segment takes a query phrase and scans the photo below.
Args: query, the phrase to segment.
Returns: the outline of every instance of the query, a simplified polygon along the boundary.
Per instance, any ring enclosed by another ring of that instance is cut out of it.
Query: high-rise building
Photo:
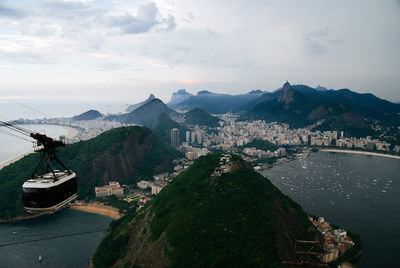
[[[196,140],[197,144],[202,144],[202,134],[199,130],[196,134]]]
[[[196,141],[196,134],[193,130],[193,132],[191,132],[191,143],[195,143]]]
[[[175,148],[178,148],[179,146],[179,129],[175,128],[174,127],[171,131],[171,146]]]
[[[189,144],[190,140],[190,131],[186,131],[186,142],[188,142]]]

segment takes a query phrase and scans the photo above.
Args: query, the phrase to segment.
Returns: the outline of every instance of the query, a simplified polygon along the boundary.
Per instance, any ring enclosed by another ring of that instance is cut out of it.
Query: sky
[[[221,93],[240,94],[256,89],[271,91],[280,87],[287,80],[292,84],[304,84],[314,87],[319,85],[332,89],[348,88],[359,93],[369,92],[391,101],[400,102],[400,0],[337,0],[333,1],[315,0],[155,0],[151,1],[133,0],[129,1],[117,0],[24,0],[12,1],[0,0],[0,101],[7,97],[22,102],[37,103],[41,102],[136,103],[145,99],[152,93],[167,103],[173,92],[183,88],[192,93],[204,90]]]

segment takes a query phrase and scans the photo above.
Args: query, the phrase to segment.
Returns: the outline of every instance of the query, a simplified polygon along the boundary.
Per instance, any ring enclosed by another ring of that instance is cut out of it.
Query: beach
[[[0,164],[0,170],[6,166],[7,166],[21,159],[27,155],[31,154],[32,153],[34,152],[32,151],[25,153],[12,159],[7,161]]]
[[[106,206],[101,203],[95,202],[97,203],[92,203],[85,205],[74,205],[69,208],[73,209],[87,212],[94,213],[104,215],[111,218],[115,220],[120,218],[122,215],[119,211],[118,209],[108,206]]]
[[[67,132],[66,138],[69,139],[73,139],[79,134],[79,130],[73,127],[67,126],[62,126],[63,128],[67,130],[68,134]]]
[[[363,151],[348,150],[336,149],[321,149],[318,151],[325,152],[329,152],[346,153],[359,154],[377,156],[386,157],[391,158],[400,159],[400,156],[393,155],[380,153],[371,152]]]

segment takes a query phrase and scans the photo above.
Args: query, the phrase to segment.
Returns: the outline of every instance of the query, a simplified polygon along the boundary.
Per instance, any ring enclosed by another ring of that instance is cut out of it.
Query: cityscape
[[[105,0],[0,0],[0,267],[34,268],[53,267],[77,268],[256,267],[399,268],[397,243],[400,239],[400,90],[400,0],[374,1],[269,0],[265,1]]]

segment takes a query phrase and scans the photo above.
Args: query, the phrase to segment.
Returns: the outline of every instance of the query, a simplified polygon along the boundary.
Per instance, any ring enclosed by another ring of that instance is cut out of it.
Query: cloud
[[[118,29],[120,34],[138,34],[148,32],[153,29],[157,27],[164,30],[169,31],[175,29],[176,25],[174,15],[173,17],[170,13],[166,19],[157,19],[161,16],[157,7],[154,2],[148,2],[139,6],[137,12],[136,16],[126,12],[122,13],[123,14],[109,16],[107,25]]]
[[[0,5],[0,18],[2,17],[18,19],[24,17],[25,15],[25,13],[19,10],[6,7],[1,4]]]
[[[318,29],[313,31],[304,33],[302,39],[303,49],[306,54],[314,56],[319,55],[323,55],[329,53],[333,45],[337,45],[342,43],[341,39],[332,36],[331,31]]]
[[[328,47],[318,42],[314,41],[306,41],[304,44],[304,48],[306,53],[310,55],[322,55],[328,53],[329,50]]]

